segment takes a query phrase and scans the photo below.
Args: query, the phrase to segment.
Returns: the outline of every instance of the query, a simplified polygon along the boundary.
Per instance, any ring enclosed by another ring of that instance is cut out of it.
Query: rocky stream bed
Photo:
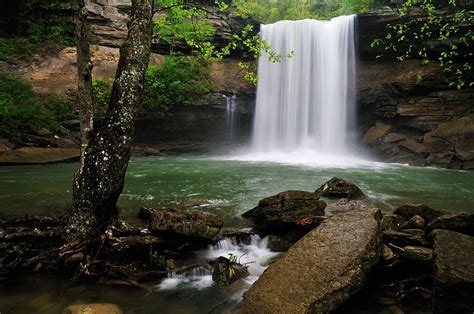
[[[301,191],[287,191],[261,200],[257,206],[243,215],[254,225],[252,230],[226,229],[222,220],[214,214],[198,209],[185,210],[141,208],[135,222],[116,221],[105,233],[90,241],[65,242],[62,237],[63,223],[62,217],[32,216],[0,221],[0,263],[2,281],[23,273],[65,274],[73,278],[76,283],[89,282],[105,285],[131,286],[148,293],[154,293],[150,281],[168,277],[169,272],[186,274],[195,269],[208,269],[216,286],[235,285],[250,274],[246,271],[250,264],[241,262],[241,256],[222,256],[203,264],[183,265],[180,261],[191,252],[224,238],[235,243],[249,243],[254,233],[268,238],[268,246],[274,251],[286,252],[270,266],[243,297],[243,302],[216,308],[216,312],[233,311],[240,313],[312,313],[343,312],[349,308],[353,312],[401,312],[471,313],[474,307],[474,260],[474,215],[465,213],[449,214],[421,205],[404,205],[389,213],[373,208],[360,188],[341,178],[335,177],[313,192]],[[64,313],[122,313],[118,306],[105,304],[88,304],[69,307]]]

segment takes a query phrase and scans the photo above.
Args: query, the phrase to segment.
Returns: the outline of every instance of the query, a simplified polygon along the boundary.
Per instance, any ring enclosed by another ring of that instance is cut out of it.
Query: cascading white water
[[[237,95],[233,94],[228,96],[227,95],[223,95],[226,100],[226,104],[227,126],[227,131],[228,129],[227,139],[231,141],[234,139],[235,133],[235,127],[238,122],[239,121],[236,121],[237,114],[236,116],[237,105],[236,96]]]
[[[271,45],[273,51],[284,54],[294,51],[294,58],[283,58],[280,63],[271,63],[265,54],[259,59],[256,110],[252,148],[253,153],[309,151],[327,154],[347,154],[350,150],[350,135],[354,128],[355,106],[355,69],[356,63],[354,30],[356,15],[336,17],[329,21],[308,20],[294,21],[282,21],[261,27],[261,37]]]

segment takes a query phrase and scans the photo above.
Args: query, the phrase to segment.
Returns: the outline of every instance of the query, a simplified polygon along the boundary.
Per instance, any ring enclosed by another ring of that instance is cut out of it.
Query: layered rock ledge
[[[235,312],[243,313],[326,313],[335,309],[363,286],[366,275],[373,265],[377,264],[381,251],[381,242],[378,217],[382,215],[378,211],[360,209],[331,217],[294,244],[283,257],[270,266],[267,270],[244,296],[243,305]]]

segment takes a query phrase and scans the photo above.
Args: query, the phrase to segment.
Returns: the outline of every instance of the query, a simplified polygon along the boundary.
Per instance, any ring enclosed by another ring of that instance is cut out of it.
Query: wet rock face
[[[379,230],[379,223],[375,218],[374,211],[366,210],[355,210],[350,212],[330,217],[318,227],[314,229],[292,246],[284,256],[269,267],[245,295],[243,304],[236,313],[328,313],[336,308],[362,287],[367,273],[373,265],[377,263],[382,249]]]
[[[402,231],[398,231],[388,230],[383,232],[383,238],[385,242],[391,243],[401,247],[406,246],[420,246],[425,247],[429,245],[429,244],[425,237],[425,233],[423,230],[415,229],[406,229]]]
[[[474,168],[473,136],[474,132],[472,128],[474,117],[472,113],[472,103],[474,99],[474,92],[470,89],[459,91],[448,88],[449,80],[439,67],[434,65],[423,66],[416,60],[401,63],[365,60],[360,63],[358,75],[358,101],[359,115],[358,119],[363,129],[361,136],[362,142],[374,151],[379,157],[389,161],[406,163],[422,166],[426,165],[449,168],[464,169]],[[417,78],[418,73],[422,73],[422,79]]]
[[[220,286],[226,286],[230,285],[238,280],[249,276],[249,272],[248,272],[246,267],[225,257],[220,256],[217,260],[213,262],[213,269],[212,278],[215,283]]]
[[[435,276],[433,309],[435,313],[472,313],[474,309],[474,237],[472,237],[451,231],[441,230],[433,230],[434,242],[434,272]]]
[[[464,213],[457,214],[450,214],[441,216],[430,222],[427,226],[427,230],[428,232],[435,229],[443,229],[457,232],[472,236],[474,236],[474,214]]]
[[[325,183],[318,189],[315,192],[315,194],[326,197],[345,198],[350,199],[354,199],[363,197],[364,193],[356,185],[349,181],[338,177],[333,177],[332,179]]]
[[[122,310],[115,304],[100,303],[92,303],[90,304],[80,304],[68,306],[63,312],[63,314],[123,314]]]
[[[386,9],[357,15],[359,35],[358,46],[360,61],[358,67],[357,79],[358,119],[363,129],[361,136],[363,142],[382,158],[391,161],[423,166],[426,165],[451,168],[474,169],[472,118],[474,94],[473,89],[455,90],[449,87],[450,78],[434,61],[425,67],[418,59],[401,62],[392,61],[389,57],[376,58],[377,55],[385,53],[383,46],[371,47],[373,39],[386,37],[386,24],[394,25],[404,20],[397,13],[397,9]],[[431,42],[424,43],[430,52],[428,54],[435,56],[446,50],[446,41]],[[450,14],[445,1],[440,4],[441,11],[437,12],[449,18]],[[472,7],[472,1],[457,1],[458,9]],[[404,18],[418,19],[417,12],[413,11]],[[454,136],[446,136],[455,130],[463,130]],[[392,1],[392,5],[400,5],[402,1]]]
[[[152,213],[150,217],[150,223],[149,227],[151,232],[158,235],[173,235],[190,238],[199,239],[206,241],[211,241],[220,231],[223,225],[223,221],[216,215],[206,212],[198,210],[180,210],[167,209],[163,210],[158,210]]]
[[[258,206],[248,211],[241,216],[253,220],[257,229],[270,233],[281,234],[293,229],[301,228],[300,221],[304,219],[324,215],[324,211],[326,204],[324,201],[320,200],[318,195],[314,193],[305,191],[287,191],[268,197],[260,201]]]
[[[425,222],[428,223],[444,214],[445,213],[439,210],[433,209],[425,205],[419,204],[406,204],[408,205],[403,205],[395,209],[394,214],[399,216],[407,220],[411,220],[415,216],[419,216],[424,219]]]

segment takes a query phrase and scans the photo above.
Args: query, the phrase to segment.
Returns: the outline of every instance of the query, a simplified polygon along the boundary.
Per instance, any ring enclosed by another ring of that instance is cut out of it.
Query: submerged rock
[[[429,223],[427,227],[428,232],[434,229],[443,229],[457,232],[469,235],[474,237],[474,214],[464,213],[460,213],[458,214],[450,214],[441,216]]]
[[[327,313],[335,309],[363,286],[368,271],[377,263],[382,250],[382,244],[380,240],[379,223],[374,216],[374,211],[364,210],[356,210],[330,217],[317,228],[311,231],[290,248],[286,254],[270,266],[244,296],[244,302],[236,313]]]
[[[220,231],[223,225],[223,221],[217,216],[208,212],[197,210],[182,210],[166,209],[164,210],[158,210],[151,214],[150,224],[149,228],[152,233],[159,235],[175,235],[184,237],[202,239],[208,241],[212,240]]]
[[[303,191],[285,191],[273,196],[268,197],[260,201],[258,206],[246,212],[242,215],[244,218],[253,219],[257,229],[270,233],[280,234],[285,233],[290,229],[306,228],[299,223],[304,219],[311,218],[324,215],[324,210],[326,206],[326,202],[319,200],[319,196],[314,193]]]
[[[315,191],[316,194],[320,196],[341,198],[354,199],[365,196],[363,192],[353,183],[349,181],[339,177],[334,177],[328,181]]]
[[[115,304],[101,303],[92,303],[90,304],[83,304],[71,305],[66,308],[63,312],[63,314],[121,314],[123,313],[119,307]]]
[[[80,155],[80,149],[72,148],[54,148],[50,147],[46,148],[38,147],[22,147],[16,149],[4,151],[0,153],[0,165],[10,165],[33,164],[42,164],[77,161]]]
[[[435,279],[434,290],[434,313],[472,313],[474,310],[474,238],[460,233],[444,230],[433,230],[434,244],[434,275]]]
[[[409,204],[407,205],[403,205],[395,209],[394,214],[402,217],[407,220],[409,220],[416,215],[420,216],[424,219],[426,223],[428,223],[444,214],[444,212],[437,210],[431,208],[427,206],[419,204]]]

